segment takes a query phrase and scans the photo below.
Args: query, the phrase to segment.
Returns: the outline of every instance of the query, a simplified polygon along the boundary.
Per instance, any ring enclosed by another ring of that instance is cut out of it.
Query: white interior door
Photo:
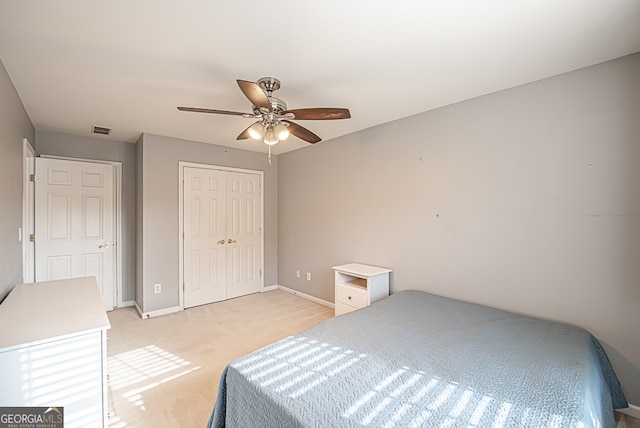
[[[259,177],[254,174],[227,172],[227,199],[228,203],[227,216],[227,255],[227,298],[232,298],[261,291],[261,236],[262,230],[261,226],[260,187]]]
[[[184,307],[191,307],[227,299],[226,288],[226,195],[225,172],[216,170],[195,168],[184,168],[183,214],[184,228]]]
[[[223,300],[260,291],[262,286],[262,216],[260,178],[258,174],[193,167],[184,167],[183,180],[183,226],[184,238],[183,242],[184,308],[191,307]]]
[[[95,276],[101,292],[106,311],[114,308],[114,266],[115,239],[114,222],[115,214],[113,165],[45,158],[36,158],[35,199],[35,281],[44,281],[86,276]]]

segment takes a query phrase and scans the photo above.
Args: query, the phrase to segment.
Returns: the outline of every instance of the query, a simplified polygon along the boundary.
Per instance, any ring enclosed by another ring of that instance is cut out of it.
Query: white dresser
[[[110,326],[95,277],[79,278],[17,285],[0,306],[0,406],[21,407],[25,406],[50,407],[64,407],[64,427],[103,427],[107,426],[106,331]]]
[[[389,296],[389,279],[390,269],[356,263],[352,263],[333,267],[335,274],[335,314],[336,316],[362,308],[376,301]]]

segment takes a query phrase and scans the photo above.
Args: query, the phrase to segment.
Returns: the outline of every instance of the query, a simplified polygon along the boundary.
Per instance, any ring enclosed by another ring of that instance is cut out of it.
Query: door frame
[[[186,167],[206,169],[234,172],[258,175],[260,180],[260,201],[261,209],[259,214],[261,227],[261,233],[260,240],[261,252],[260,269],[263,271],[260,279],[260,292],[264,292],[264,261],[265,257],[264,250],[264,175],[264,171],[246,169],[188,162],[184,161],[178,161],[179,173],[178,180],[179,196],[179,226],[178,224],[179,237],[179,310],[184,311],[184,288],[185,284],[184,277],[184,170]]]
[[[35,213],[34,205],[35,199],[35,194],[34,183],[30,180],[30,176],[35,173],[35,161],[36,153],[34,148],[27,138],[23,138],[23,201],[22,228],[20,234],[23,250],[23,283],[30,283],[34,282],[35,276],[35,248],[34,244],[30,239],[30,235],[34,233]]]
[[[116,242],[114,246],[115,255],[114,260],[114,271],[115,287],[113,287],[113,295],[114,308],[126,306],[122,299],[122,284],[123,280],[122,263],[122,251],[120,247],[122,240],[122,162],[118,161],[111,161],[92,159],[42,154],[39,157],[46,158],[73,161],[77,161],[111,165],[114,169],[114,198],[115,212],[113,225]],[[35,222],[35,211],[32,215]],[[35,263],[33,269],[35,273]],[[35,197],[35,191],[33,196]]]

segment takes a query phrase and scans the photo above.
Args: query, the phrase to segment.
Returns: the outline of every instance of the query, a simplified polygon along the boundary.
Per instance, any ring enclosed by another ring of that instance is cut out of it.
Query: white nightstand
[[[335,314],[336,316],[362,308],[389,295],[389,277],[390,269],[356,263],[352,263],[333,267],[335,271]]]

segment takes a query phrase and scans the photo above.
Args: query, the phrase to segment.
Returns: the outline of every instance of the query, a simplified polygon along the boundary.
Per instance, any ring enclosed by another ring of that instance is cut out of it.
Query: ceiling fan
[[[257,120],[238,135],[237,140],[252,138],[256,140],[261,140],[270,147],[287,138],[291,134],[303,140],[313,144],[322,141],[320,137],[307,129],[291,121],[295,120],[323,120],[346,119],[351,117],[348,108],[306,108],[289,110],[283,100],[272,96],[273,92],[280,88],[280,81],[272,77],[264,77],[255,82],[237,80],[238,85],[243,93],[252,104],[252,113],[248,113],[210,109],[187,107],[176,107],[181,111],[234,115]]]

